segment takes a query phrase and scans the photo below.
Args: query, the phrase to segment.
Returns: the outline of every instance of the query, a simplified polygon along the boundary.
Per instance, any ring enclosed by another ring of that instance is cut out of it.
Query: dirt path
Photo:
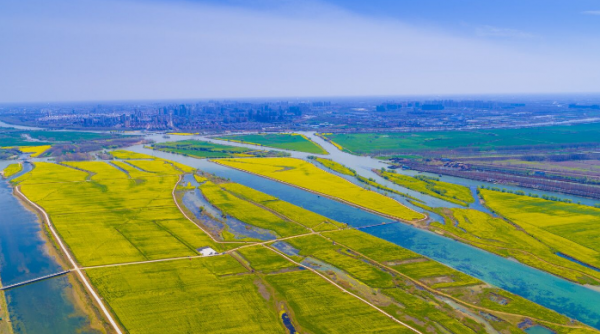
[[[27,198],[20,190],[20,185],[14,188],[16,194],[39,211],[42,215],[48,226],[48,227],[56,240],[60,248],[70,263],[72,267],[71,271],[75,271],[78,275],[82,283],[96,302],[117,334],[121,334],[123,333],[111,314],[108,310],[99,296],[93,288],[86,277],[83,272],[70,253],[52,224],[50,219],[45,210]]]
[[[524,318],[528,318],[537,322],[550,324],[568,328],[591,329],[591,327],[575,325],[568,325],[556,323],[549,321],[535,318],[530,316],[494,310],[468,303],[461,300],[453,296],[432,288],[431,288],[423,283],[404,274],[391,267],[385,265],[349,247],[338,242],[336,244],[352,251],[371,262],[397,274],[411,281],[415,284],[433,294],[436,294],[450,299],[464,306],[484,311],[493,314],[500,314],[508,316],[516,316]],[[333,241],[333,240],[321,235],[325,239]]]
[[[370,302],[355,294],[347,290],[316,270],[293,260],[286,255],[279,251],[269,247],[262,245],[264,247],[274,252],[287,260],[316,274],[322,278],[329,283],[333,285],[344,293],[346,293],[368,305],[389,318],[393,321],[411,330],[416,333],[423,334],[423,333],[407,324],[397,319],[391,315]]]

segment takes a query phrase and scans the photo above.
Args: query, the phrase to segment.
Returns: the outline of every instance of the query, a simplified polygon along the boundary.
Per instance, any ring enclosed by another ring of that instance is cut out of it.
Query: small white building
[[[218,254],[215,250],[210,247],[203,247],[196,250],[203,256],[211,256],[218,255]]]

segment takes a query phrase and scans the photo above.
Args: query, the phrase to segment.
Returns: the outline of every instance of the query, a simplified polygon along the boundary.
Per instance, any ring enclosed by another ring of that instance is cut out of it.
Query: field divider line
[[[225,167],[230,168],[249,174],[265,178],[277,182],[299,189],[339,202],[386,218],[402,222],[416,226],[419,226],[418,223],[423,222],[429,219],[429,215],[425,213],[422,213],[425,217],[417,220],[409,220],[397,217],[358,205],[343,199],[319,192],[271,177],[251,172],[240,168],[227,165],[222,163],[217,160],[211,159],[210,161],[214,163]],[[399,205],[409,210],[420,213],[410,208],[398,201],[390,197],[387,197],[393,200]],[[370,191],[355,184],[347,180],[342,178],[345,181],[351,184],[367,191]]]
[[[290,239],[308,236],[311,235],[319,234],[319,232],[318,232],[313,231],[308,233],[296,235],[285,237],[259,242],[243,245],[229,250],[224,253],[230,253],[236,251],[240,249],[245,248],[256,246],[263,246],[272,243],[283,241]]]
[[[184,260],[206,257],[207,256],[198,255],[194,255],[196,256],[190,256],[170,258],[151,260],[132,262],[128,262],[111,264],[101,265],[83,267],[79,268],[83,270],[93,269],[113,267],[133,265],[144,264],[173,261]]]
[[[385,311],[363,298],[347,290],[316,270],[305,265],[295,261],[283,253],[275,249],[268,247],[263,244],[260,244],[264,247],[276,253],[291,262],[312,272],[316,274],[328,282],[336,287],[344,293],[346,293],[358,299],[383,314],[389,318],[393,321],[409,329],[418,334],[423,334],[423,333],[407,324],[397,319]]]
[[[380,262],[375,260],[352,248],[338,242],[319,233],[320,236],[330,241],[334,242],[338,245],[348,249],[361,256],[365,259],[374,263],[411,281],[415,284],[435,295],[441,295],[467,307],[478,309],[490,313],[502,314],[509,316],[517,316],[531,319],[535,321],[569,328],[573,328],[590,329],[590,327],[561,324],[525,315],[495,310],[468,303],[451,295],[430,287],[420,281],[409,276],[389,266],[385,265]],[[422,256],[432,261],[437,262],[425,256]],[[485,284],[490,285],[483,281],[481,281]]]
[[[80,267],[81,270],[88,270],[93,269],[113,267],[133,265],[154,263],[194,259],[197,258],[204,258],[208,256],[196,255],[194,256],[188,256],[169,258],[151,260],[119,263],[93,266]],[[242,248],[264,245],[276,242],[299,237],[303,237],[315,234],[318,232],[309,233],[282,238],[249,244],[244,245],[221,253],[218,255],[212,255],[215,256],[229,254]]]
[[[20,185],[14,188],[16,193],[35,208],[41,212],[50,230],[57,241],[61,249],[73,267],[72,271],[76,271],[87,289],[94,299],[98,304],[106,317],[109,321],[116,333],[123,334],[120,328],[108,310],[99,296],[93,288],[74,259],[69,252],[53,225],[48,215],[45,210],[25,196],[20,190]]]

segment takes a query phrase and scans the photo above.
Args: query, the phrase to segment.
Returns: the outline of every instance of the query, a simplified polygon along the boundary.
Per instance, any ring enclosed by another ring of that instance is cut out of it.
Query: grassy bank
[[[333,171],[346,175],[351,176],[355,176],[357,175],[356,171],[345,166],[337,162],[330,159],[315,157],[314,160],[318,162],[325,167]]]
[[[10,322],[10,315],[8,311],[7,304],[4,291],[0,291],[0,334],[13,334],[14,332],[12,326]],[[0,286],[2,286],[1,282],[0,281]]]

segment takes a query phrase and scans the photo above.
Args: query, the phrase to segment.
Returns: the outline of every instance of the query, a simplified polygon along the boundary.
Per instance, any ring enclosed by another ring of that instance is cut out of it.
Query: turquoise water
[[[554,310],[600,329],[600,293],[517,262],[484,251],[436,234],[404,224],[389,224],[362,230],[448,265],[456,269]],[[380,216],[279,183],[245,173],[212,164],[206,163],[202,169],[264,192],[355,227],[365,226],[391,221]]]
[[[395,223],[362,230],[412,250],[499,287],[522,296],[550,308],[600,329],[600,293],[516,262],[489,253],[447,238],[407,225]],[[0,274],[5,284],[62,270],[54,260],[44,252],[44,240],[38,235],[41,231],[35,216],[20,205],[11,194],[5,181],[0,187],[0,210],[6,211],[10,208],[16,210],[0,222],[0,250],[3,255]],[[66,277],[60,277],[7,292],[9,308],[16,322],[23,324],[16,333],[94,333],[85,330],[88,321],[86,317],[78,313],[67,297],[71,288]],[[136,147],[132,150],[178,161],[256,189],[355,227],[366,226],[391,221],[374,214],[276,182],[201,160]],[[377,178],[369,169],[374,168],[373,159],[345,156],[342,162],[355,169],[364,176]],[[431,206],[447,206],[444,201],[420,195]],[[461,179],[461,183],[472,187],[476,185]]]
[[[568,316],[600,329],[600,292],[568,281],[509,259],[501,257],[445,237],[406,224],[397,223],[362,229],[366,232],[431,258],[486,282],[509,291]],[[156,156],[177,161],[245,185],[331,218],[355,227],[367,226],[392,221],[377,215],[274,181],[202,160],[161,152],[154,152]],[[152,153],[152,151],[139,148],[135,150],[144,153]]]
[[[12,284],[65,270],[46,252],[46,243],[42,236],[43,231],[36,215],[24,208],[12,194],[12,189],[6,180],[0,179],[0,211],[2,215],[0,222],[0,275],[3,285]],[[89,318],[79,310],[75,306],[70,298],[72,294],[72,287],[67,276],[62,276],[5,291],[11,321],[16,333],[46,334],[83,333],[99,333],[88,329],[89,323]],[[6,166],[9,162],[0,161],[0,170]],[[26,163],[25,170],[31,169]]]

